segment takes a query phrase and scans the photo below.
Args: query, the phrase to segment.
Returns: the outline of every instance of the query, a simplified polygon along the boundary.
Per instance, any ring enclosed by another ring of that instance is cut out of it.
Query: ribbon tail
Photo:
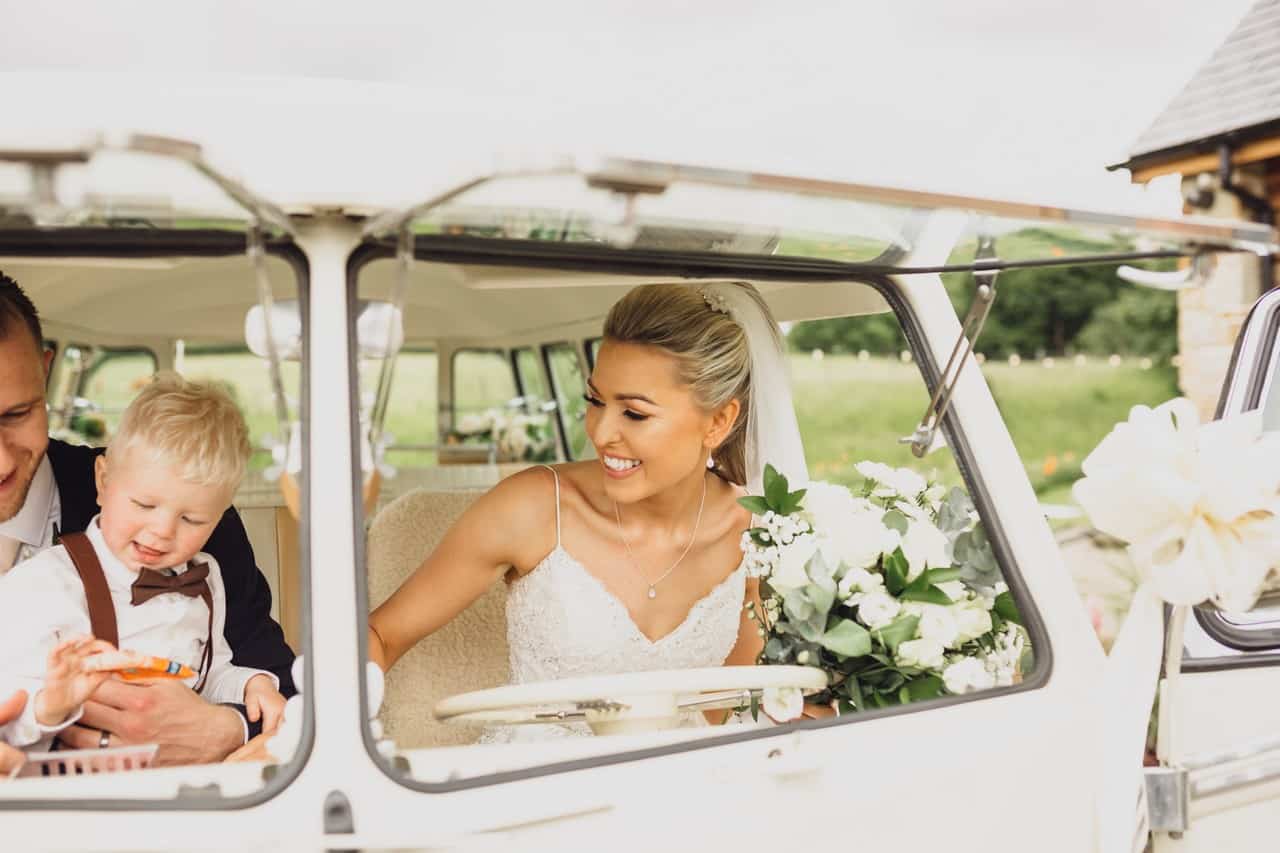
[[[1104,667],[1103,683],[1098,706],[1102,751],[1097,765],[1100,775],[1096,812],[1099,853],[1131,853],[1135,848],[1134,834],[1138,827],[1135,817],[1144,782],[1142,763],[1151,711],[1156,692],[1163,649],[1163,624],[1162,603],[1149,580],[1137,590],[1133,602]]]

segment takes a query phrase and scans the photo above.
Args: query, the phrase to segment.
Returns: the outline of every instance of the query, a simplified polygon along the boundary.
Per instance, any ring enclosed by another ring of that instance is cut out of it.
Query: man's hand
[[[7,777],[11,772],[25,763],[25,756],[23,752],[4,743],[0,743],[0,778]],[[0,726],[10,722],[20,714],[27,700],[27,692],[19,690],[7,699],[0,703]]]
[[[179,681],[156,681],[134,684],[111,680],[101,685],[92,699],[86,702],[80,723],[62,731],[58,737],[70,748],[89,749],[99,747],[102,730],[110,733],[109,746],[154,743],[160,744],[155,763],[161,765],[197,764],[220,761],[242,744],[244,733],[242,719],[235,709],[208,703]]]
[[[262,721],[262,733],[267,734],[275,733],[282,718],[286,702],[284,696],[276,689],[272,679],[263,673],[250,678],[245,687],[244,703],[250,722]]]

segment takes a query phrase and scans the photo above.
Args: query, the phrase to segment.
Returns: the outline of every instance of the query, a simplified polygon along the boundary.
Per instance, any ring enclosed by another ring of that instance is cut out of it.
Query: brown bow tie
[[[180,574],[171,575],[143,567],[132,585],[132,605],[139,605],[157,596],[173,592],[179,593],[191,597],[205,595],[208,588],[206,580],[209,573],[208,565],[204,563],[196,563]]]

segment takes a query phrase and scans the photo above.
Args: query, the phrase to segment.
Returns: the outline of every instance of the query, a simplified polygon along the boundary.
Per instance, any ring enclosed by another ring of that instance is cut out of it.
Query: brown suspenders
[[[82,581],[86,598],[92,634],[98,639],[104,640],[119,648],[118,628],[114,606],[102,567],[87,536],[82,533],[62,533],[59,541],[65,548]],[[212,654],[213,605],[211,591],[206,580],[199,594],[206,604],[209,615],[208,635],[200,668],[200,677],[194,689],[198,693],[203,687],[208,675]]]

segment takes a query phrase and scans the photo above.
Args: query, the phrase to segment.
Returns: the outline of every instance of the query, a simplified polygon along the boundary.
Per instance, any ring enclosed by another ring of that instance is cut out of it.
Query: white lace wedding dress
[[[654,642],[639,630],[623,603],[562,546],[560,532],[560,498],[558,476],[550,467],[555,479],[557,541],[554,549],[531,571],[511,584],[506,605],[506,618],[512,684],[606,674],[720,666],[736,643],[745,591],[745,565],[741,565],[692,607],[681,625]],[[491,727],[479,738],[481,743],[509,742],[590,735],[590,729],[583,723]],[[700,713],[686,715],[685,725],[701,725],[705,721]]]

